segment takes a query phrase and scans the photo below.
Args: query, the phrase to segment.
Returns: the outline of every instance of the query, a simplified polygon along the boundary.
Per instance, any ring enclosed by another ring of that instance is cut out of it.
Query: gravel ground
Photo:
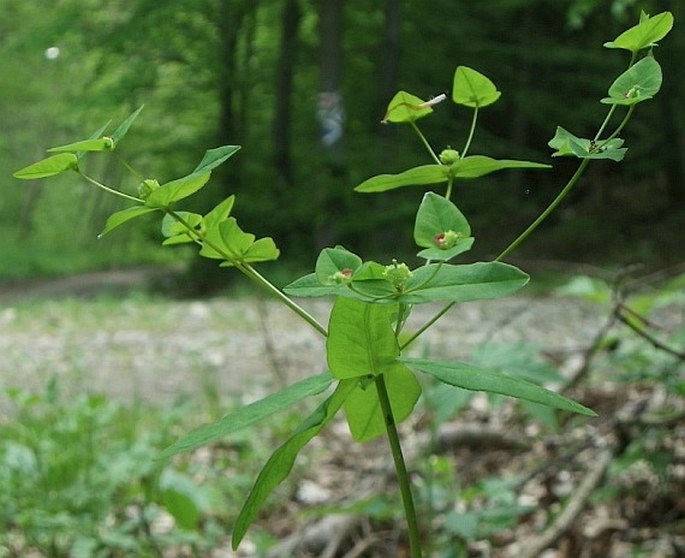
[[[175,301],[141,295],[72,298],[65,289],[58,290],[59,296],[44,297],[51,292],[41,287],[42,298],[29,299],[15,295],[0,297],[0,380],[5,387],[39,388],[56,374],[63,389],[102,392],[126,400],[139,396],[152,402],[167,403],[182,395],[213,392],[222,396],[239,396],[246,400],[259,397],[279,386],[321,371],[325,367],[323,338],[284,307],[270,300],[218,298],[192,301]],[[528,297],[524,295],[500,300],[468,303],[455,308],[415,344],[415,352],[449,358],[466,358],[475,345],[484,341],[504,342],[528,341],[569,358],[588,345],[606,317],[595,307],[579,304],[577,300],[554,297]],[[441,306],[422,306],[415,309],[407,329],[416,329]],[[307,300],[302,304],[325,324],[331,301]]]

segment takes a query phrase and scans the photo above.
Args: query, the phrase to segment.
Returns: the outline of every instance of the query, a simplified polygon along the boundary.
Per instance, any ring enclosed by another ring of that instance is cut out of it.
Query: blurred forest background
[[[548,142],[558,124],[581,136],[593,135],[607,111],[598,101],[628,62],[627,54],[602,48],[602,44],[637,22],[641,8],[651,14],[670,9],[679,23],[685,16],[683,0],[492,0],[488,2],[392,0],[109,0],[0,0],[0,279],[18,279],[170,261],[179,251],[162,249],[156,223],[143,221],[97,241],[107,215],[126,206],[69,176],[48,182],[18,183],[12,172],[44,156],[44,148],[87,137],[109,119],[120,120],[143,103],[146,107],[122,146],[122,155],[139,171],[162,182],[187,174],[208,147],[239,143],[244,149],[217,173],[196,210],[202,210],[231,193],[237,193],[236,215],[246,230],[274,237],[282,250],[282,260],[299,271],[310,267],[317,249],[338,242],[370,259],[413,254],[410,225],[423,189],[407,189],[381,196],[354,194],[352,187],[375,173],[397,172],[429,160],[411,128],[381,125],[387,102],[401,88],[425,99],[450,90],[455,66],[468,65],[488,75],[503,93],[501,101],[483,112],[471,153],[549,162]],[[685,35],[678,24],[657,54],[666,78],[656,101],[640,105],[624,136],[630,151],[624,163],[593,163],[581,187],[542,232],[515,255],[525,260],[582,261],[611,266],[643,261],[658,268],[683,260],[681,235],[685,220]],[[500,173],[459,185],[455,199],[474,227],[476,258],[495,256],[550,201],[574,170],[576,161],[556,160],[552,171]],[[445,102],[420,126],[436,150],[463,146],[472,113]],[[108,184],[134,183],[114,158],[94,158],[89,170]],[[345,111],[341,129],[335,113],[323,129],[317,115],[325,104]]]

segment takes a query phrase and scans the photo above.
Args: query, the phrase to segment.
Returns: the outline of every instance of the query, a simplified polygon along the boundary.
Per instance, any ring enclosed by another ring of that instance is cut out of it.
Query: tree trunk
[[[370,120],[373,126],[373,130],[391,130],[389,126],[379,127],[378,122],[382,119],[387,107],[388,102],[397,91],[398,87],[401,38],[402,0],[386,0],[384,11],[384,26],[382,39],[380,43],[380,50],[376,64],[377,88],[377,100],[374,107],[374,112]]]

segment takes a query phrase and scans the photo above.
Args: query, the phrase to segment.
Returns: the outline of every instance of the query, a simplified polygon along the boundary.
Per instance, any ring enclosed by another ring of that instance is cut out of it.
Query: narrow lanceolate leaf
[[[484,75],[474,69],[464,66],[458,66],[455,72],[453,82],[453,89],[452,98],[455,103],[473,108],[481,108],[492,104],[498,100],[501,95],[492,81]]]
[[[181,438],[161,452],[158,458],[164,459],[183,452],[187,452],[225,437],[264,419],[306,398],[321,393],[331,385],[333,379],[330,373],[326,372],[302,380],[276,393],[263,398],[198,429]]]
[[[397,305],[368,303],[353,299],[338,297],[331,312],[329,323],[329,333],[326,344],[328,365],[332,375],[337,378],[343,379],[380,374],[395,363],[395,359],[399,354],[399,348],[392,325],[398,311]]]
[[[485,156],[475,155],[462,158],[453,163],[451,167],[451,173],[454,178],[466,179],[477,178],[500,170],[520,168],[536,169],[551,168],[551,165],[527,161],[513,160],[498,160]]]
[[[362,380],[350,394],[344,405],[344,410],[351,433],[354,439],[361,442],[370,440],[382,434],[386,431],[385,421],[378,397],[375,380]],[[410,369],[400,363],[396,363],[384,373],[385,382],[395,422],[399,423],[410,415],[421,393],[421,386]]]
[[[674,19],[671,12],[666,11],[652,17],[650,17],[643,13],[639,23],[622,33],[613,41],[604,44],[605,48],[620,49],[624,49],[634,53],[646,48],[653,46],[668,34],[673,27]]]
[[[279,484],[288,476],[301,449],[328,424],[341,407],[351,391],[357,384],[357,380],[340,381],[333,394],[329,397],[301,424],[293,435],[281,446],[273,454],[260,473],[237,518],[232,537],[232,546],[234,550],[238,547],[247,530],[255,519],[261,507],[273,490]]]
[[[167,183],[152,191],[145,201],[145,204],[150,207],[161,208],[167,208],[173,203],[189,196],[196,192],[206,185],[210,177],[211,172],[205,172],[201,173],[194,173],[182,178]]]
[[[133,206],[110,215],[106,222],[104,229],[98,236],[98,239],[124,223],[146,214],[158,211],[158,209],[145,206]]]
[[[386,113],[382,121],[384,123],[391,122],[395,123],[412,122],[417,120],[433,112],[431,106],[421,99],[405,91],[399,91],[392,99],[388,105]]]
[[[60,146],[48,149],[48,153],[67,153],[90,152],[99,152],[112,150],[114,146],[114,143],[111,137],[99,137],[101,138],[83,140]]]
[[[630,105],[638,103],[652,98],[660,90],[662,82],[662,73],[661,68],[657,61],[652,57],[648,56],[635,64],[617,78],[608,90],[609,97],[601,99],[601,102],[607,104]]]
[[[229,145],[211,149],[206,151],[201,161],[195,169],[192,174],[202,173],[210,171],[219,166],[238,151],[240,150],[241,146],[235,145]]]
[[[45,178],[57,175],[67,171],[76,169],[78,160],[76,155],[72,153],[62,153],[47,158],[32,164],[12,174],[15,178],[28,180],[35,179]]]
[[[397,297],[397,301],[409,304],[445,301],[460,303],[475,300],[491,299],[509,295],[523,287],[529,281],[529,276],[514,266],[498,262],[479,262],[474,264],[460,265],[438,264],[427,265],[414,270],[412,277],[407,281],[404,294]]]
[[[355,187],[355,191],[364,193],[381,192],[406,186],[440,184],[448,181],[449,167],[444,165],[425,165],[410,169],[398,174],[385,174],[372,177]]]
[[[570,399],[530,382],[510,376],[498,371],[481,368],[465,363],[440,361],[421,359],[404,358],[400,360],[411,368],[432,375],[441,382],[468,390],[480,391],[509,396],[529,401],[550,407],[590,416],[597,416],[594,411]]]
[[[112,134],[111,137],[114,143],[115,148],[127,133],[131,126],[142,110],[144,106],[141,106],[128,116],[116,129]]]

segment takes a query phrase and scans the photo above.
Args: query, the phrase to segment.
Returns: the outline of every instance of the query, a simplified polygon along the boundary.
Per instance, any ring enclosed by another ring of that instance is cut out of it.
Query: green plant
[[[84,157],[93,153],[118,153],[118,147],[141,109],[137,110],[108,136],[105,126],[86,139],[47,150],[53,155],[14,173],[18,179],[44,178],[72,171],[91,184],[136,204],[108,217],[102,236],[138,216],[161,213],[164,244],[196,243],[202,257],[219,260],[221,266],[235,268],[288,307],[326,339],[328,370],[299,382],[185,436],[162,452],[161,458],[191,450],[242,429],[309,396],[333,390],[266,462],[243,506],[233,530],[233,546],[237,548],[271,491],[289,475],[299,451],[343,410],[354,439],[361,442],[386,434],[394,461],[405,514],[411,557],[422,556],[421,540],[410,483],[396,425],[411,414],[422,390],[415,374],[426,374],[449,386],[507,396],[592,417],[595,413],[579,403],[494,367],[407,356],[407,348],[456,304],[472,300],[497,298],[514,293],[528,283],[528,274],[502,261],[524,242],[567,196],[592,160],[621,161],[627,152],[620,134],[638,103],[652,98],[661,86],[661,68],[652,55],[653,46],[671,30],[674,17],[666,11],[651,18],[643,13],[639,23],[604,46],[631,52],[629,68],[614,81],[602,102],[611,108],[592,139],[579,137],[559,126],[550,144],[554,157],[565,156],[581,159],[577,170],[547,209],[493,261],[464,264],[447,263],[468,251],[474,241],[468,221],[451,199],[457,183],[506,169],[544,169],[547,164],[469,154],[480,111],[498,100],[501,94],[490,79],[473,69],[460,65],[454,74],[452,101],[473,110],[472,124],[461,152],[449,147],[436,154],[416,122],[431,113],[446,95],[426,101],[402,90],[391,100],[384,121],[409,125],[417,134],[433,162],[393,175],[378,175],[355,187],[361,193],[382,192],[406,186],[444,185],[444,193],[426,192],[418,209],[413,231],[421,264],[413,268],[395,259],[388,265],[366,260],[340,246],[321,250],[313,272],[280,290],[255,270],[254,264],[277,259],[280,253],[272,237],[258,238],[242,230],[232,212],[236,197],[232,195],[204,215],[178,209],[176,204],[206,186],[213,170],[240,149],[234,145],[208,150],[192,173],[163,185],[122,163],[138,180],[137,192],[118,190],[93,179],[84,169]],[[444,302],[444,308],[408,337],[402,332],[414,304]],[[292,297],[323,297],[335,297],[327,327],[316,320]],[[609,134],[607,129],[622,106],[626,114]],[[470,530],[456,524],[451,531],[464,535]]]

